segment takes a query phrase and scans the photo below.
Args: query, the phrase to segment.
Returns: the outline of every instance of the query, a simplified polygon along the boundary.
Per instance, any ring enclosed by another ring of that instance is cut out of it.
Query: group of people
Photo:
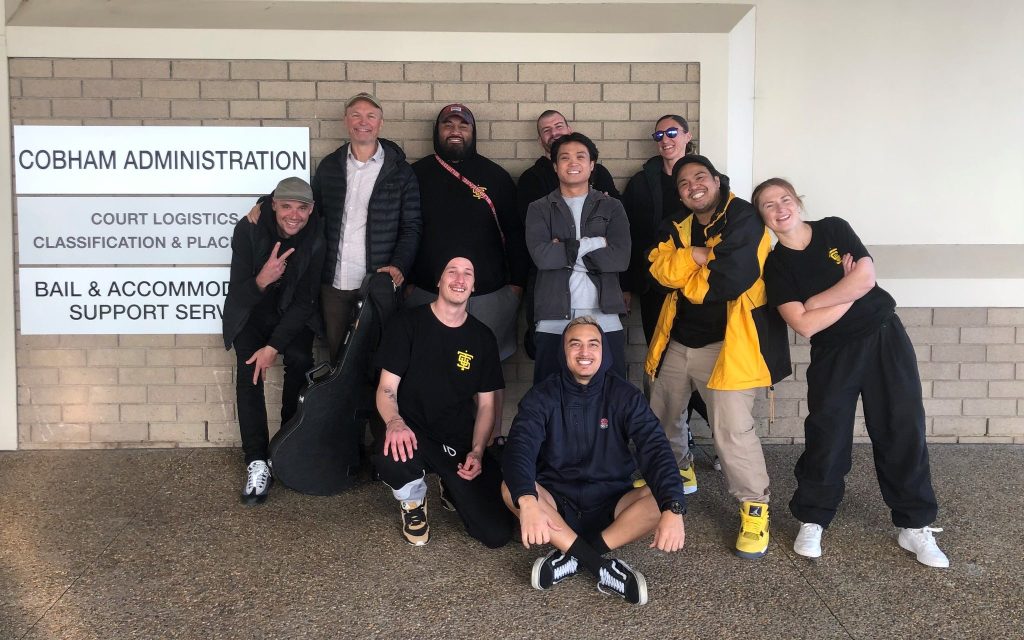
[[[610,551],[653,534],[651,546],[670,553],[683,548],[686,496],[698,489],[685,418],[691,398],[703,399],[728,491],[741,505],[736,555],[759,559],[769,547],[769,478],[752,411],[756,392],[791,374],[787,325],[811,340],[805,450],[795,468],[799,487],[788,506],[801,524],[793,551],[808,558],[822,555],[822,535],[837,512],[850,466],[855,407],[861,397],[882,493],[898,531],[897,542],[929,567],[949,566],[933,537],[937,506],[930,479],[920,382],[912,346],[896,314],[893,298],[875,284],[872,259],[848,224],[837,217],[805,223],[801,199],[790,182],[774,177],[755,188],[750,202],[740,199],[708,158],[692,153],[689,124],[677,114],[658,119],[652,136],[659,150],[619,195],[592,139],[574,131],[561,113],[545,110],[536,122],[543,155],[515,184],[505,170],[476,151],[476,118],[465,104],[445,105],[434,122],[434,153],[410,165],[398,145],[380,137],[384,110],[373,94],[359,93],[344,104],[349,142],[320,162],[311,182],[289,177],[237,224],[232,243],[231,285],[224,311],[224,346],[236,350],[238,413],[247,473],[241,499],[249,505],[265,501],[273,478],[262,380],[279,353],[285,358],[281,424],[294,415],[304,372],[311,367],[313,336],[324,335],[331,360],[337,359],[366,274],[384,271],[403,292],[405,309],[390,322],[378,347],[376,403],[382,426],[369,458],[399,504],[402,535],[413,546],[428,543],[427,473],[438,475],[441,506],[458,513],[468,534],[492,549],[508,543],[518,526],[522,544],[555,547],[532,565],[531,586],[545,590],[584,569],[607,591],[639,605],[647,601],[646,580]],[[533,387],[525,394],[504,440],[502,360],[516,351],[516,315],[525,291],[529,330],[524,343],[535,363]],[[639,306],[648,347],[643,391],[628,382],[622,316]],[[503,439],[500,462],[490,444]]]

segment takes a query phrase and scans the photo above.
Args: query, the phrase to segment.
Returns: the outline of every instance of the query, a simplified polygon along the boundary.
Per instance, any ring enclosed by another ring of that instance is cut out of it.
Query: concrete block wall
[[[113,125],[305,126],[309,128],[314,162],[344,143],[345,131],[340,121],[344,100],[357,91],[373,91],[384,102],[385,120],[382,135],[401,144],[412,161],[431,152],[431,125],[439,109],[451,101],[466,101],[478,118],[479,150],[517,176],[540,155],[533,121],[543,109],[557,108],[598,143],[602,161],[622,185],[656,149],[649,136],[655,118],[670,111],[687,117],[699,138],[699,66],[691,63],[524,64],[506,63],[430,63],[218,60],[11,59],[11,114],[14,124]],[[17,335],[19,438],[20,448],[74,448],[222,446],[239,442],[234,405],[234,355],[223,350],[219,336],[157,335],[25,336]],[[901,315],[911,331],[920,360],[930,439],[939,442],[1024,442],[1024,309],[903,309]],[[775,402],[776,421],[768,426],[768,401],[762,393],[755,406],[765,442],[789,443],[800,439],[806,410],[804,374],[809,356],[807,341],[793,339],[795,378],[778,385]],[[504,412],[507,425],[532,378],[532,363],[521,351],[504,364],[507,390]],[[627,320],[630,377],[639,383],[645,347],[637,313]],[[271,371],[267,392],[269,416],[278,414],[280,368]],[[859,417],[858,439],[866,434]]]

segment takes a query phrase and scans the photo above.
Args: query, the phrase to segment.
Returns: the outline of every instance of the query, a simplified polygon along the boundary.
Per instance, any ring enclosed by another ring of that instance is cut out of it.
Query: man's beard
[[[441,141],[440,148],[440,154],[443,159],[450,162],[456,162],[461,161],[469,157],[470,153],[469,148],[469,144],[465,142],[462,144],[450,144],[446,141]]]

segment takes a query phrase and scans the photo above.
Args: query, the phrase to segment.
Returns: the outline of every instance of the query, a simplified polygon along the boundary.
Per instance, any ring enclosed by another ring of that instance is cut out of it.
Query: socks
[[[604,559],[598,551],[584,540],[582,537],[578,536],[571,546],[565,553],[574,557],[591,573],[596,577],[600,577],[600,569],[604,562]]]
[[[603,537],[600,533],[593,534],[595,535],[587,540],[588,544],[593,548],[595,552],[602,556],[611,550],[604,541]]]

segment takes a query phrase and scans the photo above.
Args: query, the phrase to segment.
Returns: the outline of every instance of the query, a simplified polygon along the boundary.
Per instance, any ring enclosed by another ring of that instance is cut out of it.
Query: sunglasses
[[[680,129],[677,127],[671,127],[665,130],[658,130],[651,134],[653,139],[657,142],[660,142],[666,136],[671,139],[676,138],[680,133]]]

